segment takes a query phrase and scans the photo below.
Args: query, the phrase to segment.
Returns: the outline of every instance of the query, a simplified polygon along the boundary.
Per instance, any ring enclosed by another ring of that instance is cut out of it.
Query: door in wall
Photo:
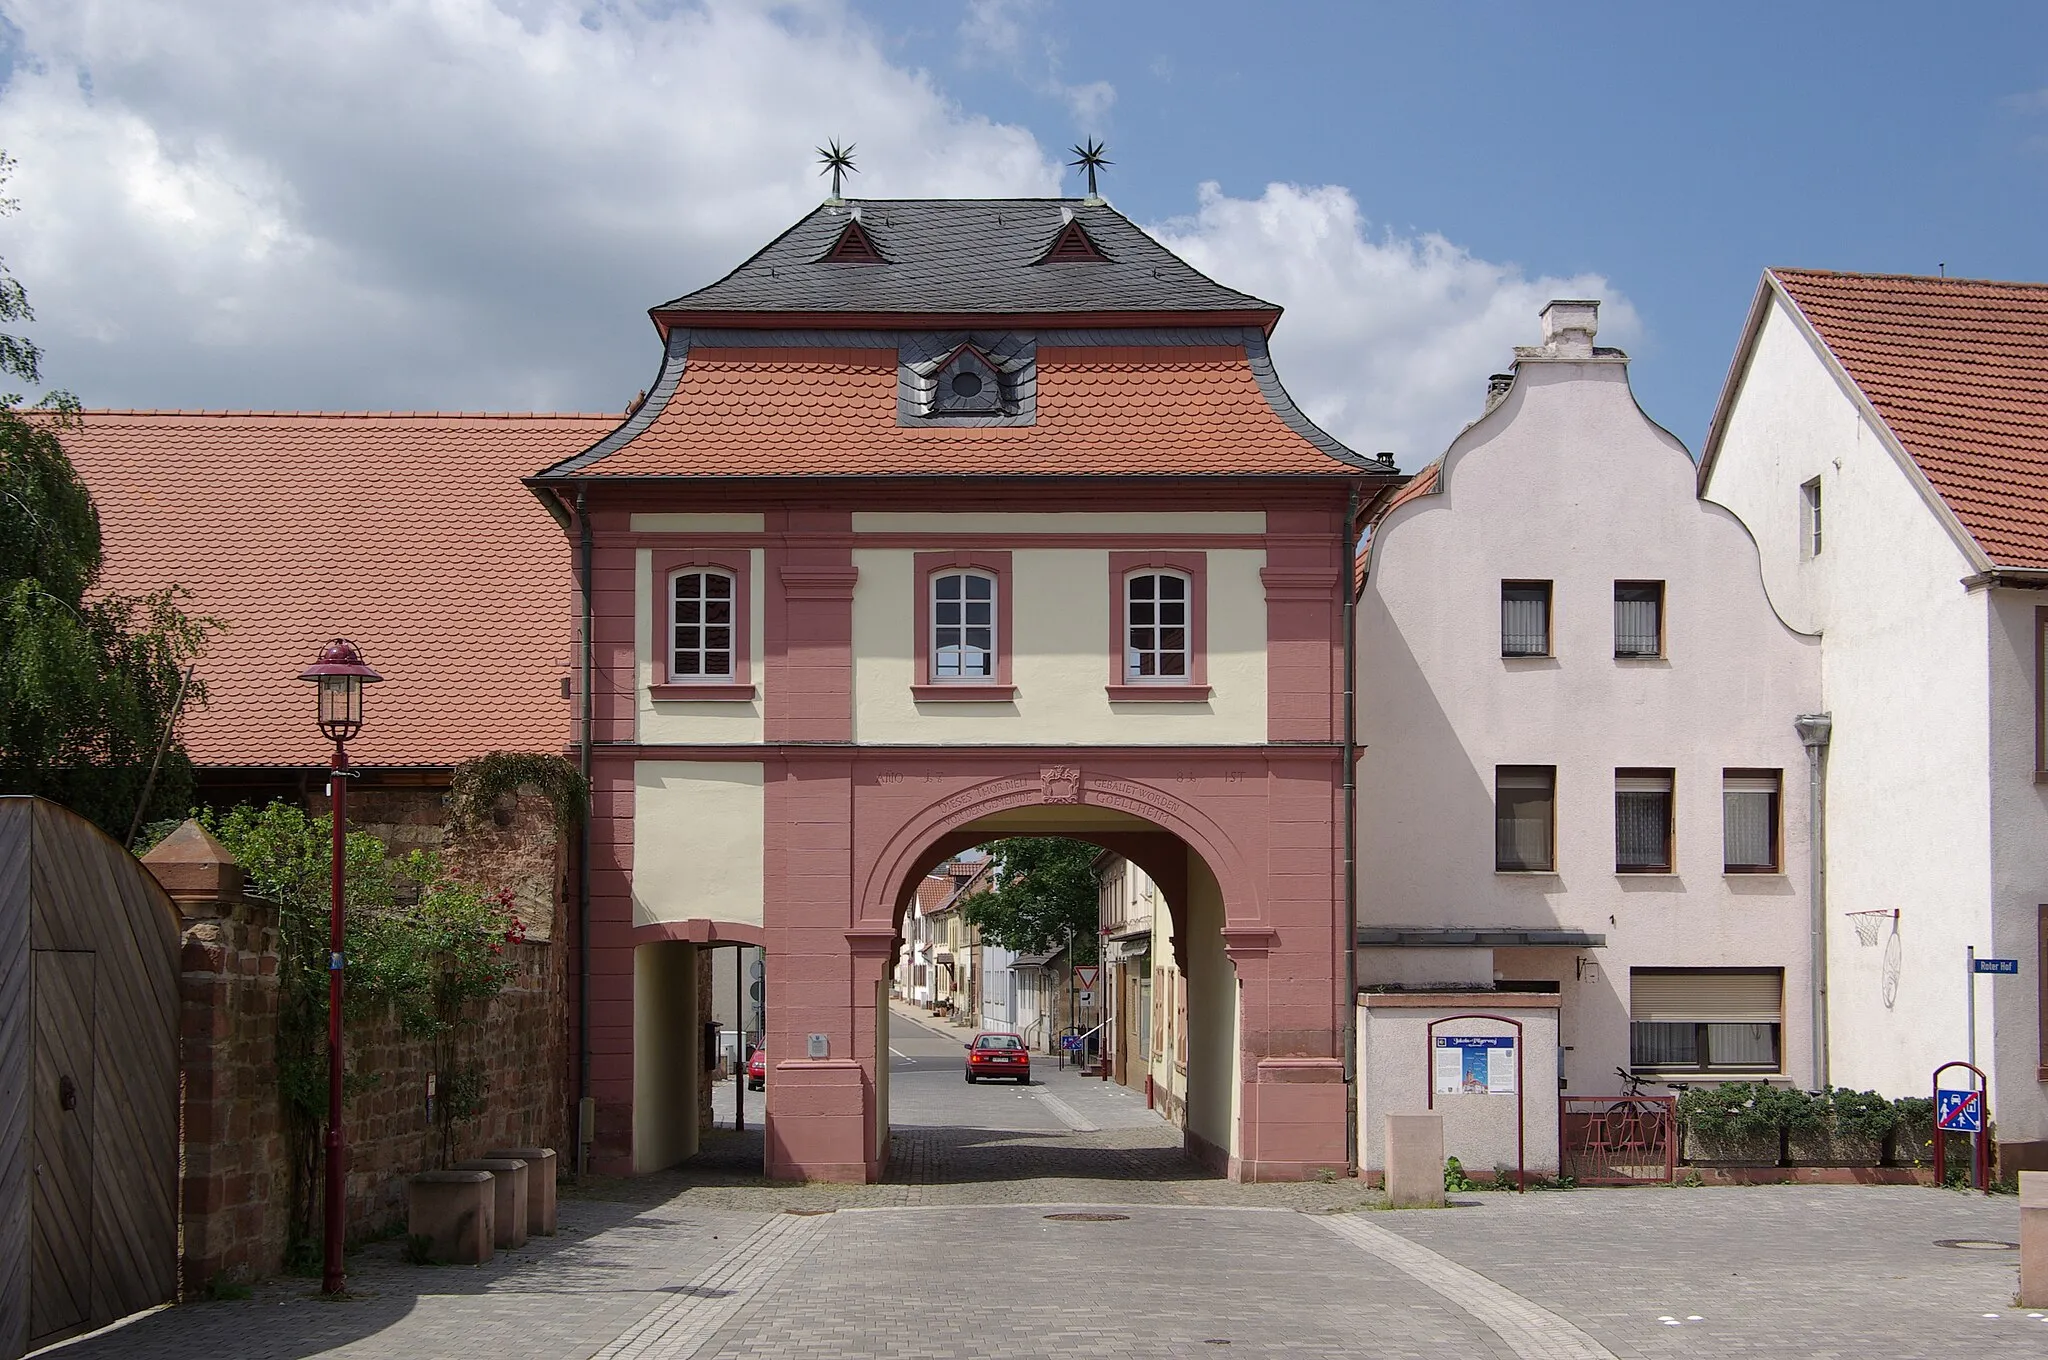
[[[30,1275],[30,1345],[83,1326],[91,1316],[93,1277],[93,1096],[95,1017],[95,956],[91,951],[32,950],[31,979],[33,1018],[32,1146],[33,1186]]]

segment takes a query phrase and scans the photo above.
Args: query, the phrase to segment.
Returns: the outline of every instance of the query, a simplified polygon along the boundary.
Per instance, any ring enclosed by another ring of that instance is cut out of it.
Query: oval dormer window
[[[977,397],[983,390],[983,381],[979,374],[971,371],[960,371],[953,374],[949,386],[954,396],[965,399]]]

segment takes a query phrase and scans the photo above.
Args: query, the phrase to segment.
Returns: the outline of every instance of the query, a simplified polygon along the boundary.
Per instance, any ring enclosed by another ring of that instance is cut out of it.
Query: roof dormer
[[[1005,411],[1001,376],[994,364],[971,344],[963,344],[941,363],[935,372],[930,414],[934,416],[1002,415]]]
[[[820,263],[881,264],[889,262],[872,237],[861,224],[858,215],[850,218],[832,245],[819,259]]]
[[[1069,218],[1038,262],[1042,264],[1076,262],[1108,262],[1109,258],[1101,249],[1077,219]]]

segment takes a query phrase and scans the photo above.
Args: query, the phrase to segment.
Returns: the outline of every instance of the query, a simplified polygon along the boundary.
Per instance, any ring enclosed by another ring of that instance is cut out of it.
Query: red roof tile
[[[368,691],[364,732],[349,748],[358,764],[448,764],[496,749],[558,750],[571,735],[571,703],[558,692],[572,654],[572,561],[564,535],[519,479],[586,446],[619,424],[608,415],[337,415],[282,413],[89,412],[63,442],[99,506],[107,557],[104,587],[133,594],[176,582],[195,592],[194,609],[227,623],[198,664],[211,701],[187,712],[181,731],[194,760],[204,765],[312,765],[326,759],[306,686],[293,678],[332,635],[350,636],[387,680]]]
[[[905,427],[897,424],[897,352],[893,349],[700,348],[693,350],[672,398],[651,425],[628,444],[581,470],[589,476],[984,475],[1315,475],[1352,471],[1285,423],[1260,390],[1244,349],[1236,346],[1046,346],[1037,349],[1037,419],[1029,426],[966,428]]]
[[[2048,568],[2048,285],[1780,269],[1772,274],[1986,554],[1999,565]]]

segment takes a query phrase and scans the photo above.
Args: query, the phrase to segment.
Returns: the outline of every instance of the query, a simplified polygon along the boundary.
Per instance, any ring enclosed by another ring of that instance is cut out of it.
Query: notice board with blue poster
[[[1514,1094],[1516,1090],[1516,1039],[1512,1036],[1440,1036],[1434,1038],[1433,1067],[1433,1086],[1436,1095],[1473,1094]]]

